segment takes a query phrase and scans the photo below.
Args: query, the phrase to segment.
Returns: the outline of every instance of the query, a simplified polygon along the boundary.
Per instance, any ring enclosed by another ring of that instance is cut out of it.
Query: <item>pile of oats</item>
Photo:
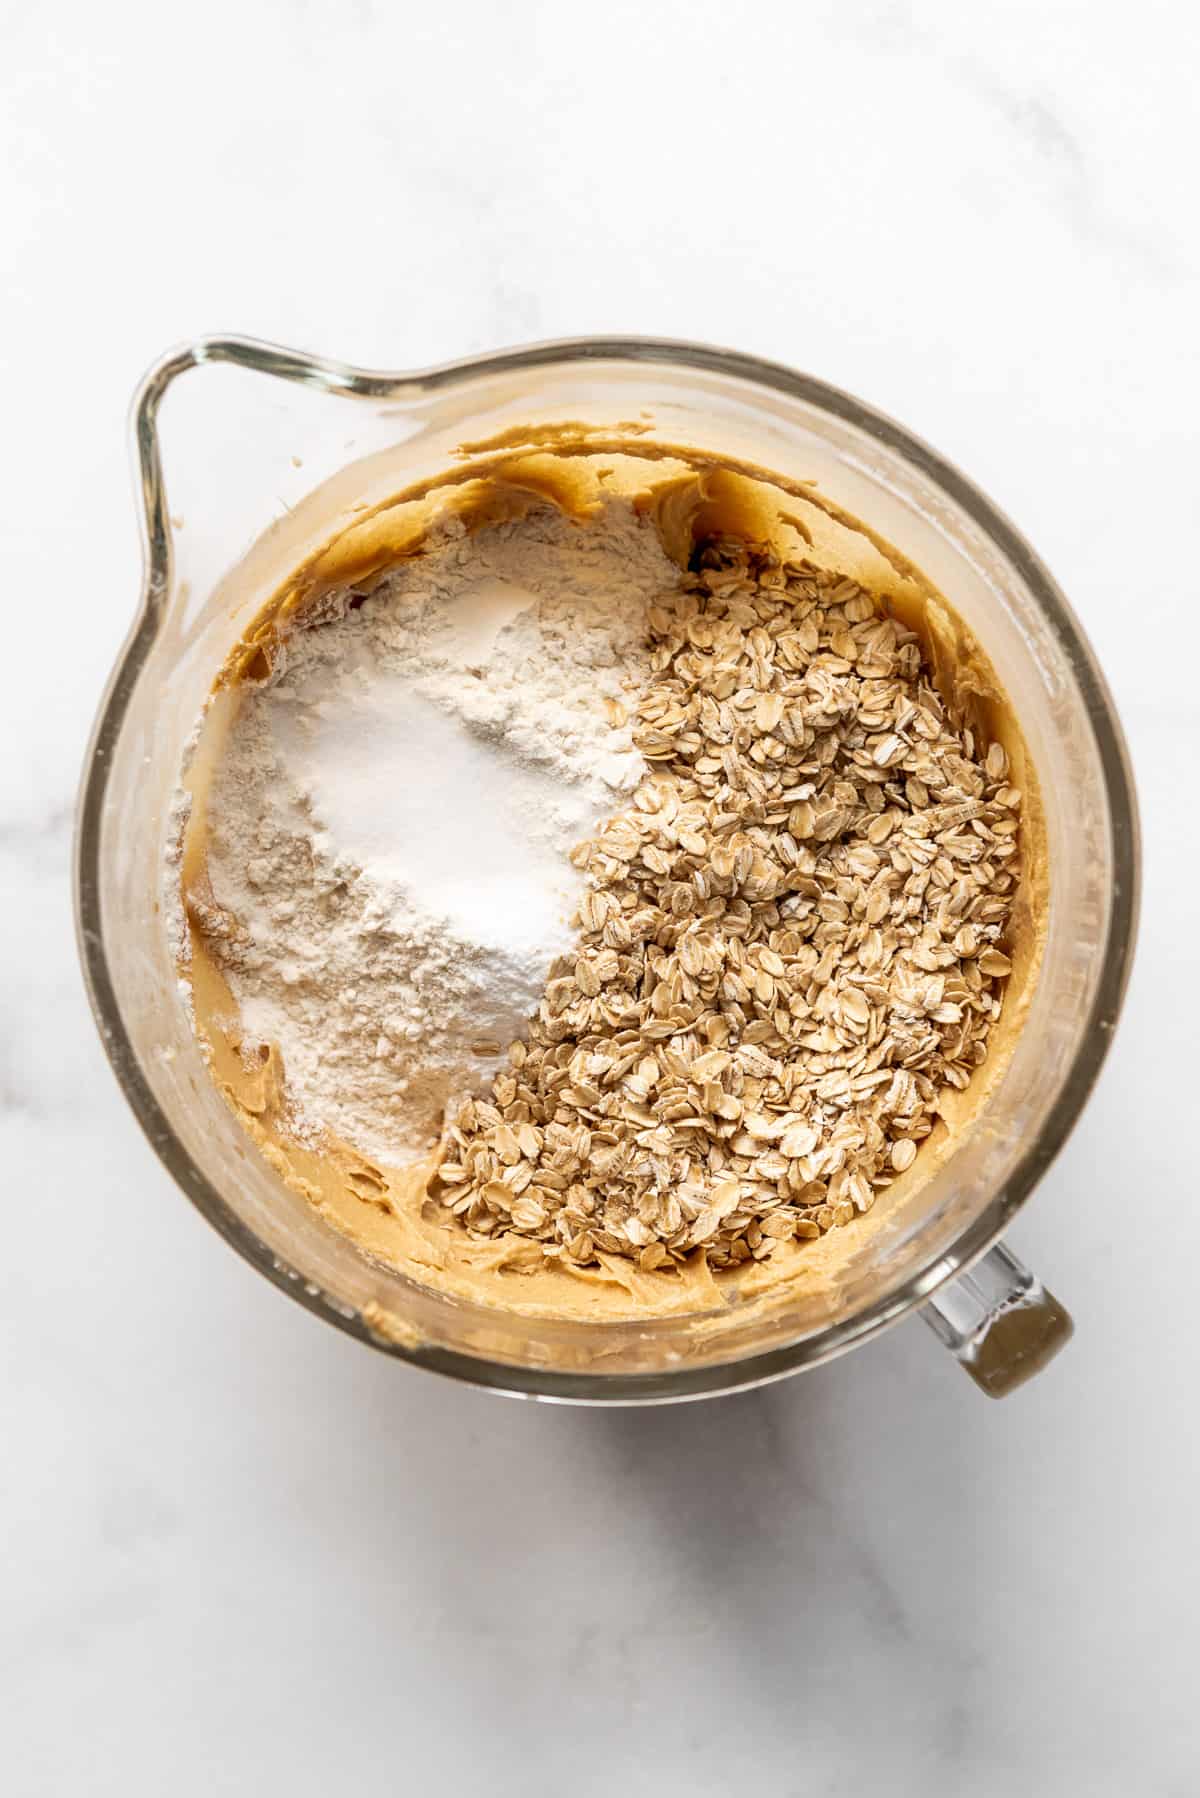
[[[448,1124],[433,1195],[477,1238],[513,1231],[580,1265],[604,1253],[634,1258],[644,1270],[670,1267],[702,1245],[714,1269],[767,1258],[781,1240],[812,1238],[870,1208],[878,1192],[914,1161],[946,1087],[964,1088],[983,1059],[1011,965],[1001,946],[1018,873],[1018,803],[1002,746],[981,747],[948,716],[912,634],[853,583],[718,538],[679,592],[650,610],[651,678],[638,707],[636,739],[650,770],[628,806],[572,857],[589,878],[574,964],[557,963],[526,1041],[514,1042],[489,1100],[468,1100]]]

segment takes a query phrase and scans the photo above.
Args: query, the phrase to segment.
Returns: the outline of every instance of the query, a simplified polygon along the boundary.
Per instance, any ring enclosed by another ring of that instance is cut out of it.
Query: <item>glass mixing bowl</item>
[[[548,343],[406,374],[370,373],[242,339],[196,341],[162,359],[140,387],[133,418],[144,540],[144,593],[101,705],[82,780],[76,847],[77,918],[83,966],[98,1027],[129,1104],[166,1167],[199,1210],[267,1278],[319,1316],[390,1355],[501,1391],[582,1402],[667,1401],[744,1387],[828,1360],[918,1308],[983,1388],[999,1395],[1037,1369],[1071,1334],[1067,1313],[997,1240],[1074,1125],[1107,1051],[1129,972],[1137,915],[1138,837],[1132,778],[1113,705],[1079,623],[1027,543],[971,482],[907,432],[859,401],[791,369],[712,347],[635,338]],[[769,1312],[733,1305],[717,1326],[698,1333],[680,1318],[603,1323],[533,1320],[439,1295],[370,1260],[322,1221],[259,1157],[209,1077],[183,1008],[159,907],[161,855],[180,761],[216,671],[252,614],[302,559],[347,525],[364,506],[449,466],[458,443],[533,421],[577,420],[608,427],[634,418],[652,439],[700,445],[821,486],[824,493],[897,546],[948,596],[985,647],[1020,716],[1044,794],[1051,876],[1047,948],[1028,1020],[1002,1079],[935,1178],[860,1241],[849,1224],[838,1278]],[[172,467],[170,510],[162,477],[164,433]]]

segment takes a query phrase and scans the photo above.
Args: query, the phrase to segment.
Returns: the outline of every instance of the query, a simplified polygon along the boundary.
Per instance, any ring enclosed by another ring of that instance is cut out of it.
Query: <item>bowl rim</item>
[[[152,365],[134,395],[130,423],[141,515],[143,582],[137,613],[106,685],[86,753],[76,813],[73,876],[77,941],[89,1001],[104,1047],[129,1106],[160,1161],[196,1208],[236,1251],[279,1289],[340,1330],[401,1361],[493,1391],[559,1402],[633,1404],[690,1400],[765,1384],[839,1356],[902,1319],[987,1253],[1042,1177],[1074,1127],[1106,1058],[1131,972],[1140,899],[1140,835],[1135,787],[1128,752],[1107,683],[1072,608],[1039,557],[1005,514],[951,462],[889,416],[814,376],[750,354],[685,340],[637,336],[593,336],[548,340],[404,372],[367,370],[244,337],[219,334],[195,339],[166,353]],[[156,640],[171,587],[172,547],[158,440],[158,406],[174,381],[191,368],[223,362],[348,397],[409,401],[479,377],[597,362],[644,363],[730,377],[818,408],[867,434],[911,464],[960,508],[1017,570],[1056,637],[1080,691],[1097,749],[1107,797],[1113,882],[1097,986],[1075,1057],[1043,1127],[1001,1190],[943,1254],[861,1313],[812,1336],[739,1359],[648,1374],[558,1373],[439,1347],[388,1341],[284,1261],[241,1220],[184,1149],[142,1070],[122,1016],[105,949],[99,875],[105,803],[112,758],[137,680]]]

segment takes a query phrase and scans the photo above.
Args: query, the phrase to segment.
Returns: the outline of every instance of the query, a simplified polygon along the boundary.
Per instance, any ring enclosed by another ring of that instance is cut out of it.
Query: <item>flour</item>
[[[425,1152],[438,1135],[446,1102],[465,1091],[482,1091],[540,999],[555,960],[573,948],[572,917],[585,885],[566,858],[639,781],[645,769],[622,713],[646,678],[645,606],[679,578],[653,533],[626,502],[612,502],[595,526],[573,524],[552,508],[473,535],[448,525],[419,559],[395,568],[367,598],[345,592],[321,627],[293,632],[268,684],[245,689],[209,794],[208,872],[222,927],[210,940],[240,1007],[246,1041],[277,1044],[298,1129],[310,1135],[323,1127],[387,1164]]]

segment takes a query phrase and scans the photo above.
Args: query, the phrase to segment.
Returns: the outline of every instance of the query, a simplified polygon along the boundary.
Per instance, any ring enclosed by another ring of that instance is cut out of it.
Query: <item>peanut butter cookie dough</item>
[[[901,556],[810,488],[691,450],[559,426],[467,449],[466,464],[376,510],[311,561],[266,606],[220,673],[189,769],[180,894],[186,922],[181,970],[213,1076],[269,1162],[363,1250],[428,1285],[510,1309],[583,1318],[703,1312],[827,1277],[850,1241],[932,1175],[1003,1070],[1031,998],[1043,943],[1047,881],[1041,807],[1021,732],[985,656],[948,605]],[[492,775],[509,811],[489,839]],[[372,793],[404,788],[382,825]]]

